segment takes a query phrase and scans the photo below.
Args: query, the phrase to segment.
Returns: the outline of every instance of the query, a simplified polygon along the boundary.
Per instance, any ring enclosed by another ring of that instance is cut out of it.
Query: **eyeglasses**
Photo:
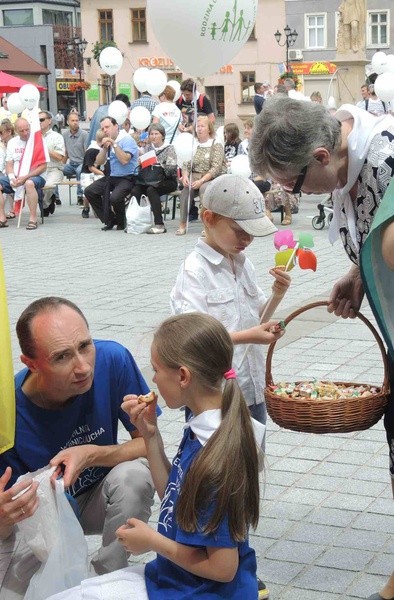
[[[47,117],[43,118],[39,118],[39,122],[43,122],[49,118]]]
[[[300,193],[303,184],[305,179],[308,167],[308,164],[301,169],[294,186],[291,192],[292,194],[296,195]]]

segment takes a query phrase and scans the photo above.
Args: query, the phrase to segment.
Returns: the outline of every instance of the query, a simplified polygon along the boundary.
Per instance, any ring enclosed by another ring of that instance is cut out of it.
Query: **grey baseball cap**
[[[230,174],[226,174],[213,179],[207,186],[202,198],[202,205],[215,213],[232,219],[246,232],[253,236],[260,237],[274,233],[277,229],[265,214],[265,202],[262,194],[252,180],[236,175]]]

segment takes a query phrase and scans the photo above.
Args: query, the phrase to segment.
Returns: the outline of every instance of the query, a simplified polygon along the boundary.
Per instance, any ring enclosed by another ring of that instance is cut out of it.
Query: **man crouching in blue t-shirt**
[[[102,545],[92,558],[92,566],[98,575],[127,566],[128,555],[115,536],[115,532],[130,516],[148,522],[153,502],[154,488],[146,457],[146,449],[143,439],[120,407],[126,394],[147,394],[148,388],[132,356],[126,348],[113,341],[92,340],[87,321],[78,307],[66,299],[48,296],[29,305],[19,318],[16,329],[22,353],[21,360],[27,366],[15,376],[16,410],[16,431],[14,447],[0,456],[0,540],[10,538],[17,523],[29,517],[36,511],[38,504],[36,483],[26,492],[15,500],[19,491],[26,488],[26,482],[15,484],[16,479],[22,474],[34,471],[49,464],[58,468],[54,477],[63,475],[65,487],[78,506],[80,521],[85,534],[102,534]],[[25,545],[20,542],[1,586],[0,598],[22,598],[32,575],[39,565]],[[131,440],[118,444],[118,427],[119,419],[130,434]]]

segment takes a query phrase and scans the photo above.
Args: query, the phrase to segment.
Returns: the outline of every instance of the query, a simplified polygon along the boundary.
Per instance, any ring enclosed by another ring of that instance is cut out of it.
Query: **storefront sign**
[[[61,81],[57,80],[56,83],[56,87],[57,91],[65,92],[69,92],[70,91],[69,87],[72,82],[68,81]]]
[[[290,64],[293,74],[298,75],[330,75],[336,72],[337,67],[334,63],[326,62],[294,62]]]
[[[129,83],[119,83],[118,86],[118,93],[122,93],[127,95],[130,99],[131,97],[131,84]]]
[[[86,92],[88,101],[99,101],[99,88],[98,84],[91,84],[91,88]]]
[[[56,69],[55,71],[56,79],[69,79],[78,80],[80,79],[79,70],[75,68],[76,69]],[[81,78],[84,79],[85,77],[85,73],[82,69],[81,72]]]
[[[233,69],[233,65],[229,64],[226,65],[220,68],[219,73],[222,74],[231,74],[234,72]]]
[[[139,58],[139,67],[155,68],[166,69],[172,69],[175,67],[175,63],[169,58],[165,57],[157,57],[143,57]]]

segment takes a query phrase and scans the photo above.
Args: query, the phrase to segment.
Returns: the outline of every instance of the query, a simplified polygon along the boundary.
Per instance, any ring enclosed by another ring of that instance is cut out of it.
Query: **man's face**
[[[186,102],[191,102],[193,99],[193,92],[191,91],[186,91],[186,90],[182,92],[182,93],[184,97]]]
[[[24,141],[27,141],[29,137],[30,133],[30,126],[28,122],[24,120],[22,120],[17,123],[15,128],[17,135],[19,135],[20,139]]]
[[[51,402],[58,402],[60,406],[72,397],[86,392],[91,388],[93,381],[95,361],[95,348],[88,328],[82,317],[68,306],[61,306],[54,310],[43,312],[34,317],[31,323],[31,330],[35,345],[35,358],[21,356],[22,360],[37,377],[39,387]]]
[[[77,114],[73,113],[69,115],[68,119],[68,123],[69,127],[72,132],[76,132],[79,128],[79,118]]]
[[[101,128],[103,132],[105,137],[109,137],[114,140],[116,139],[119,133],[119,129],[118,125],[114,125],[110,119],[104,119],[101,123]]]
[[[368,93],[368,87],[366,86],[362,86],[361,89],[361,93],[362,99],[364,99],[368,98],[369,94]]]
[[[40,113],[39,115],[40,127],[42,132],[44,133],[48,131],[50,129],[51,125],[51,118],[45,113]]]

